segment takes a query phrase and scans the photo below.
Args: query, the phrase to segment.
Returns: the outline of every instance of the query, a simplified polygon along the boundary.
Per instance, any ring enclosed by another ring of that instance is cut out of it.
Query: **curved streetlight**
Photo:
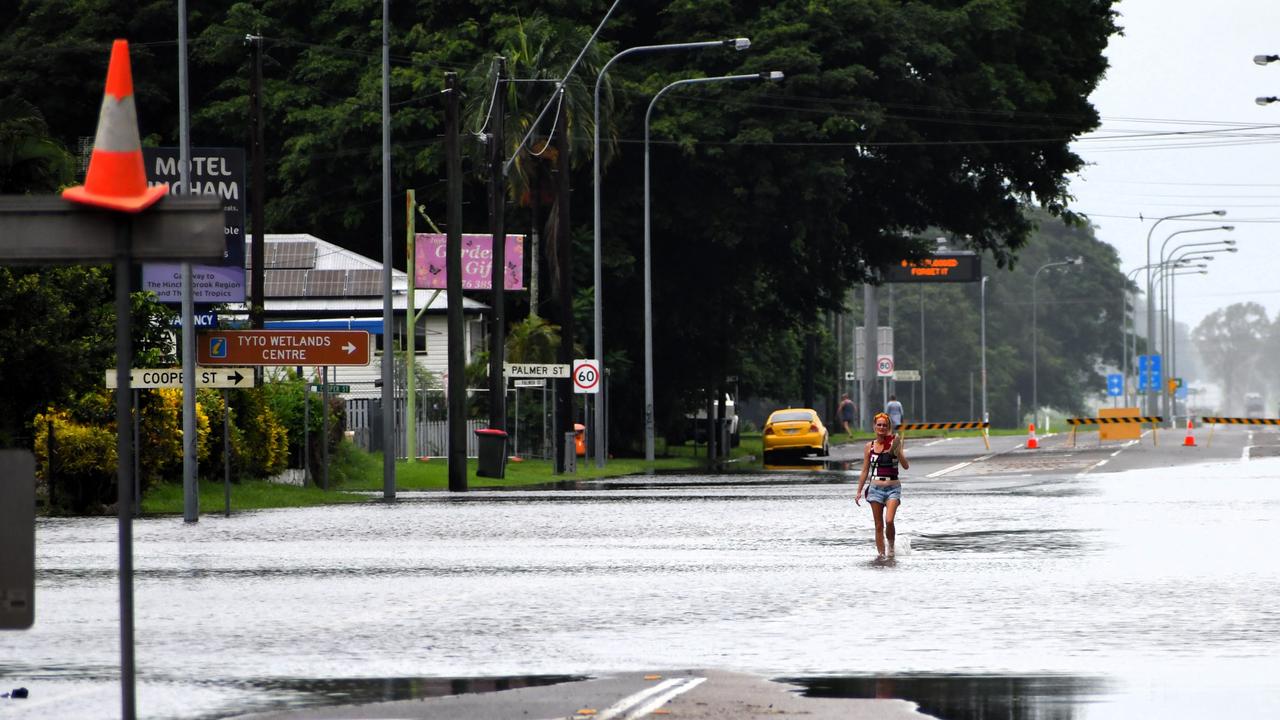
[[[1146,240],[1146,254],[1145,267],[1147,271],[1146,284],[1147,298],[1147,331],[1150,337],[1154,326],[1154,308],[1152,300],[1153,280],[1152,274],[1151,241],[1154,231],[1159,224],[1167,220],[1175,220],[1212,215],[1220,217],[1226,215],[1225,210],[1220,210],[1205,211],[1165,216],[1157,219],[1149,229]],[[1154,409],[1153,401],[1148,401],[1148,413],[1153,413]]]
[[[748,49],[751,45],[749,38],[733,38],[724,40],[663,44],[632,47],[615,54],[602,68],[595,82],[593,101],[593,240],[594,260],[593,264],[594,302],[593,346],[595,358],[603,374],[602,296],[602,230],[601,207],[599,99],[602,82],[611,66],[620,59],[635,54],[666,51],[727,47],[740,51]],[[597,468],[603,468],[606,462],[605,435],[606,398],[598,396],[594,399],[595,405],[595,417],[592,437]]]
[[[1208,275],[1207,265],[1201,264],[1198,269],[1190,269],[1171,272],[1167,273],[1170,289],[1169,325],[1171,329],[1176,326],[1176,319],[1174,309],[1173,285],[1177,276],[1184,275]],[[1173,393],[1165,393],[1170,399],[1170,428],[1176,428],[1177,422],[1175,417],[1177,406],[1176,397],[1173,397]],[[1177,377],[1176,364],[1176,343],[1172,343],[1170,347],[1171,353],[1171,367],[1170,378]],[[1230,250],[1235,253],[1235,248]]]
[[[1167,261],[1165,250],[1172,238],[1178,235],[1219,230],[1229,232],[1234,231],[1235,227],[1231,225],[1217,226],[1176,231],[1168,236],[1161,245],[1159,256],[1159,266],[1163,266]],[[1159,347],[1161,356],[1166,362],[1165,370],[1170,373],[1172,369],[1168,362],[1168,335],[1163,325],[1159,334]],[[1169,252],[1170,256],[1179,249],[1190,247],[1201,247],[1221,244],[1234,245],[1236,241],[1229,239],[1195,243],[1182,243]],[[1169,415],[1170,406],[1167,394],[1161,392],[1155,401],[1151,401],[1151,406],[1154,410],[1156,401],[1161,403],[1165,415]],[[1162,319],[1168,319],[1163,313],[1166,306],[1164,300],[1164,293],[1165,287],[1162,282],[1161,291],[1161,309]],[[1149,304],[1153,299],[1148,297]],[[1149,325],[1149,334],[1151,330]]]
[[[1261,54],[1253,56],[1253,62],[1260,66],[1265,66],[1273,62],[1280,61],[1280,55],[1272,54]],[[1255,102],[1262,107],[1276,102],[1280,102],[1280,97],[1272,96],[1262,96],[1256,98]]]
[[[1162,337],[1170,338],[1167,349],[1169,360],[1169,377],[1178,377],[1177,364],[1176,323],[1173,309],[1176,301],[1174,276],[1178,274],[1175,270],[1188,267],[1190,262],[1208,262],[1214,260],[1219,253],[1237,253],[1236,240],[1226,239],[1221,241],[1202,243],[1186,243],[1178,246],[1170,251],[1170,259],[1162,279],[1162,314],[1165,319],[1167,329],[1162,332]],[[1180,251],[1185,251],[1180,255],[1175,255]],[[1168,282],[1164,283],[1164,278],[1168,278]],[[1167,314],[1163,309],[1168,308]],[[1187,248],[1201,248],[1192,250]]]
[[[1065,266],[1078,266],[1083,265],[1083,256],[1066,260],[1047,263],[1038,268],[1034,274],[1032,283],[1033,297],[1032,309],[1033,315],[1033,419],[1038,421],[1038,348],[1037,311],[1037,282],[1039,274],[1045,270],[1056,267]]]
[[[781,71],[767,71],[759,73],[684,79],[670,83],[657,92],[652,99],[645,114],[644,127],[644,237],[643,249],[644,321],[644,413],[646,462],[652,464],[655,458],[654,433],[652,332],[651,271],[650,155],[649,147],[650,121],[653,110],[659,99],[670,90],[686,85],[749,80],[780,81],[785,77]]]

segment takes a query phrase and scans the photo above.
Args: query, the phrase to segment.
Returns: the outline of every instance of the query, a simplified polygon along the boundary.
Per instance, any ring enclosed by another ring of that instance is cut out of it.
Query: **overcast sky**
[[[1280,284],[1273,266],[1280,254],[1280,105],[1258,106],[1255,97],[1280,95],[1280,61],[1262,68],[1251,61],[1256,54],[1280,54],[1280,0],[1123,0],[1117,4],[1124,35],[1113,37],[1107,52],[1111,68],[1091,99],[1102,117],[1102,127],[1073,145],[1088,165],[1072,182],[1073,209],[1089,215],[1100,239],[1118,248],[1123,272],[1146,265],[1146,239],[1156,217],[1218,209],[1226,210],[1226,217],[1190,221],[1166,220],[1153,230],[1153,255],[1172,231],[1234,224],[1234,232],[1210,231],[1181,234],[1167,243],[1170,249],[1184,242],[1209,242],[1234,236],[1240,252],[1218,254],[1206,275],[1184,275],[1175,280],[1177,319],[1194,327],[1207,314],[1233,303],[1255,301],[1266,307],[1272,320],[1280,313]]]

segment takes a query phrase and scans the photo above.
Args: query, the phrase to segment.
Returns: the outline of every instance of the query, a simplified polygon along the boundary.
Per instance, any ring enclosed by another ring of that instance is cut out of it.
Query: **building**
[[[374,335],[375,356],[369,366],[329,368],[329,383],[353,386],[351,396],[376,396],[375,384],[381,377],[381,362],[387,338],[401,350],[405,341],[408,274],[392,269],[392,299],[394,326],[389,334],[383,331],[383,264],[305,233],[266,235],[264,250],[264,297],[267,329],[364,329]],[[444,292],[416,289],[414,303],[417,314],[415,338],[417,364],[442,379],[447,371],[447,304]],[[465,362],[469,363],[486,342],[485,320],[490,306],[468,298],[463,298]],[[246,297],[252,297],[252,238],[246,240]],[[229,305],[228,312],[248,318],[248,303]],[[303,368],[308,377],[317,377],[318,368]]]

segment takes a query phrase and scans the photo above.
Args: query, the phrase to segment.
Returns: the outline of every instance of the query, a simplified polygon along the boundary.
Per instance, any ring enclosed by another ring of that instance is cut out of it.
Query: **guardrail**
[[[1280,425],[1280,419],[1274,418],[1256,418],[1222,417],[1205,416],[1201,417],[1202,423],[1211,424],[1210,432],[1205,446],[1211,445],[1213,434],[1217,424],[1267,425]]]
[[[1121,416],[1119,417],[1100,417],[1070,418],[1066,419],[1067,424],[1072,426],[1071,439],[1071,446],[1076,447],[1076,431],[1079,426],[1084,425],[1136,424],[1151,424],[1153,444],[1158,446],[1157,424],[1163,422],[1163,416]],[[1101,435],[1098,442],[1101,443]]]
[[[981,429],[985,447],[990,450],[988,435],[989,422],[975,421],[956,421],[954,422],[914,423],[903,423],[897,426],[896,430],[902,431],[913,430],[943,430],[966,429]]]

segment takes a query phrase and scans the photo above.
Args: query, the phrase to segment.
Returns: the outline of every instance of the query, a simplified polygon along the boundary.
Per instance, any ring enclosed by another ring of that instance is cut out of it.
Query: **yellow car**
[[[805,408],[789,408],[774,411],[767,420],[763,429],[763,452],[766,459],[775,454],[786,451],[813,452],[821,456],[829,455],[829,435],[816,410]]]

